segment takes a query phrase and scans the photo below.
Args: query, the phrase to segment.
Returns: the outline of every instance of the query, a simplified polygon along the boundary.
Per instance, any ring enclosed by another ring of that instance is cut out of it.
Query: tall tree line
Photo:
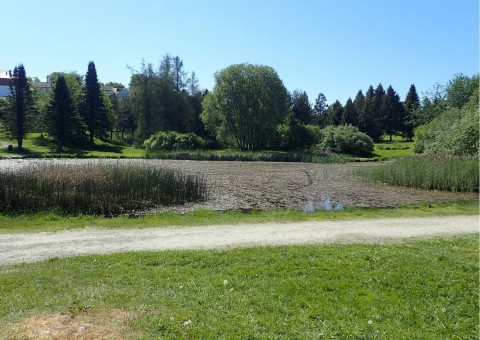
[[[130,94],[131,106],[136,120],[137,126],[135,133],[138,139],[145,140],[157,131],[164,131],[193,132],[203,136],[204,132],[203,125],[200,120],[201,106],[203,96],[198,86],[198,81],[194,72],[188,77],[183,65],[183,61],[177,56],[173,57],[167,54],[163,58],[156,70],[153,64],[142,62],[140,71],[133,71],[130,83]]]

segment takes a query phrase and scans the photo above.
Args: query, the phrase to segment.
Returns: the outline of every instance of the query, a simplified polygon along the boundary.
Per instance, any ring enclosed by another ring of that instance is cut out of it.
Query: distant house
[[[48,82],[37,82],[33,85],[36,86],[39,91],[39,92],[44,93],[44,94],[49,92],[51,88],[51,84]]]
[[[0,97],[6,97],[8,96],[10,92],[9,90],[10,76],[10,72],[8,71],[0,70]]]
[[[10,71],[6,71],[0,70],[0,97],[8,97],[9,93],[10,93],[9,88],[10,78]],[[101,88],[107,95],[113,94],[119,97],[125,97],[128,93],[128,89],[123,89],[119,92],[114,86],[108,85],[102,85]],[[35,82],[34,85],[41,93],[48,93],[51,89],[51,82]]]

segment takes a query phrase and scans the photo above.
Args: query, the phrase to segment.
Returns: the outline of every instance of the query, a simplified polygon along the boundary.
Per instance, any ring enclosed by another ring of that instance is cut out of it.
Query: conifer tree
[[[98,81],[97,74],[94,62],[92,60],[88,65],[88,70],[85,77],[85,91],[83,107],[83,115],[86,127],[89,133],[89,140],[90,144],[94,144],[94,137],[102,138],[106,138],[111,128],[111,122],[105,104],[100,85]]]
[[[344,114],[345,124],[356,126],[358,125],[358,120],[356,108],[351,98],[348,98],[348,99],[344,107]]]
[[[405,115],[404,124],[404,129],[403,131],[405,136],[410,142],[413,137],[413,133],[416,126],[415,121],[415,117],[416,111],[420,105],[420,100],[418,95],[414,84],[412,84],[409,89],[404,102]]]
[[[312,113],[313,113],[313,122],[321,127],[325,127],[327,118],[328,108],[327,100],[324,94],[320,93],[317,97]]]
[[[403,106],[398,95],[390,85],[387,89],[386,95],[384,96],[382,114],[382,126],[384,131],[389,135],[390,141],[392,141],[392,135],[397,132],[401,132],[403,128],[403,123],[404,117],[403,110]]]
[[[63,146],[72,145],[77,141],[83,139],[84,136],[85,126],[78,114],[64,76],[60,75],[57,79],[47,107],[45,119],[45,124],[47,131],[56,141],[58,151],[63,151]]]
[[[33,110],[33,99],[30,85],[27,78],[24,66],[21,64],[16,66],[10,80],[9,89],[10,94],[7,100],[7,105],[5,114],[3,120],[7,131],[16,139],[19,151],[23,151],[23,140],[28,130],[29,117]]]

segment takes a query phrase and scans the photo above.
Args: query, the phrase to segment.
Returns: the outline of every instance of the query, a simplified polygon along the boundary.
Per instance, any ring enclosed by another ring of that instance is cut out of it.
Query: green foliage
[[[295,150],[304,151],[308,150],[313,146],[317,144],[321,141],[321,130],[319,126],[310,124],[306,125],[297,123],[294,123],[290,126],[286,124],[282,124],[277,126],[277,136],[274,142],[274,147],[283,150]]]
[[[370,169],[363,170],[357,173],[367,180],[369,180],[396,185],[431,190],[440,190],[460,192],[475,192],[479,190],[479,164],[477,159],[473,158],[443,157],[409,156],[400,158]]]
[[[33,114],[34,108],[31,86],[27,78],[25,69],[22,63],[15,67],[10,81],[9,88],[10,93],[7,99],[6,105],[4,105],[2,118],[4,126],[9,133],[14,137],[17,142],[18,148],[21,152],[23,147],[23,140],[30,127],[30,118]]]
[[[366,134],[359,131],[358,128],[351,125],[345,125],[343,126],[328,126],[321,130],[322,140],[314,149],[316,151],[328,151],[336,153],[350,154],[356,156],[369,156],[375,148],[372,139]]]
[[[199,111],[201,98],[198,94],[195,75],[189,79],[185,79],[186,73],[183,68],[183,63],[179,57],[172,57],[167,54],[163,58],[156,72],[151,63],[142,62],[141,71],[134,71],[130,83],[130,92],[131,108],[135,116],[136,136],[142,142],[158,131],[176,131],[182,133],[198,131],[199,121]],[[196,92],[190,95],[187,89]]]
[[[237,145],[240,149],[253,151],[260,150],[268,145],[274,137],[277,125],[286,122],[287,115],[289,110],[289,96],[281,80],[271,67],[247,64],[238,64],[227,67],[215,74],[215,85],[213,91],[206,96],[204,100],[201,118],[207,130],[211,131],[219,140],[228,145]]]
[[[188,202],[207,199],[209,194],[206,182],[203,178],[196,176],[183,174],[173,170],[142,166],[114,164],[110,165],[95,163],[78,166],[66,163],[41,163],[27,165],[23,167],[2,170],[0,178],[0,211],[6,213],[18,213],[52,211],[68,214],[95,214],[112,215],[164,205],[184,204]]]
[[[415,152],[418,153],[448,155],[467,156],[474,156],[478,157],[479,153],[478,147],[479,145],[479,121],[480,115],[478,105],[478,87],[475,92],[471,95],[469,102],[460,109],[454,108],[444,111],[435,118],[430,123],[418,127],[415,131],[416,138],[415,141]]]
[[[58,151],[62,151],[64,146],[68,146],[82,144],[84,137],[85,126],[73,104],[71,96],[64,77],[61,74],[57,79],[53,90],[51,93],[50,100],[46,107],[44,121],[46,130],[56,141]]]
[[[205,140],[193,133],[182,134],[177,132],[170,131],[166,132],[158,132],[147,139],[144,143],[145,148],[147,157],[150,157],[155,154],[155,152],[169,151],[176,150],[195,150],[204,149],[206,145]]]
[[[111,129],[112,123],[101,89],[94,62],[89,62],[87,72],[85,78],[84,97],[84,101],[82,104],[82,111],[85,124],[89,133],[89,138],[90,144],[94,144],[94,138],[106,139]]]
[[[324,151],[315,153],[307,152],[293,152],[271,151],[253,151],[232,150],[187,151],[150,152],[146,157],[161,159],[193,160],[200,161],[248,161],[253,162],[257,161],[270,162],[297,162],[320,163],[324,164],[329,163],[346,163],[354,160],[351,156],[336,154]]]
[[[459,237],[392,244],[320,245],[269,247],[221,250],[148,252],[86,256],[63,259],[53,259],[39,263],[0,267],[0,327],[7,338],[10,323],[36,315],[74,311],[91,314],[94,321],[96,313],[119,309],[134,315],[119,325],[134,337],[178,339],[212,339],[227,338],[250,339],[312,339],[316,338],[357,339],[403,338],[408,339],[476,339],[478,335],[478,234]]]

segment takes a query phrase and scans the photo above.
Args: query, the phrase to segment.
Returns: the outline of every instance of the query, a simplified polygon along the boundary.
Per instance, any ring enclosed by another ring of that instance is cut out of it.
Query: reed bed
[[[34,164],[14,169],[1,169],[0,174],[0,212],[11,213],[53,211],[65,214],[86,214],[115,215],[162,206],[179,205],[189,202],[207,200],[209,193],[206,181],[203,177],[186,174],[170,169],[162,169],[153,167],[130,164],[105,164],[91,163],[79,165],[71,164]]]
[[[440,190],[458,192],[479,192],[479,163],[477,158],[468,158],[437,156],[423,156],[415,155],[396,159],[373,168],[360,170],[357,174],[366,180],[402,186],[431,190]]]

